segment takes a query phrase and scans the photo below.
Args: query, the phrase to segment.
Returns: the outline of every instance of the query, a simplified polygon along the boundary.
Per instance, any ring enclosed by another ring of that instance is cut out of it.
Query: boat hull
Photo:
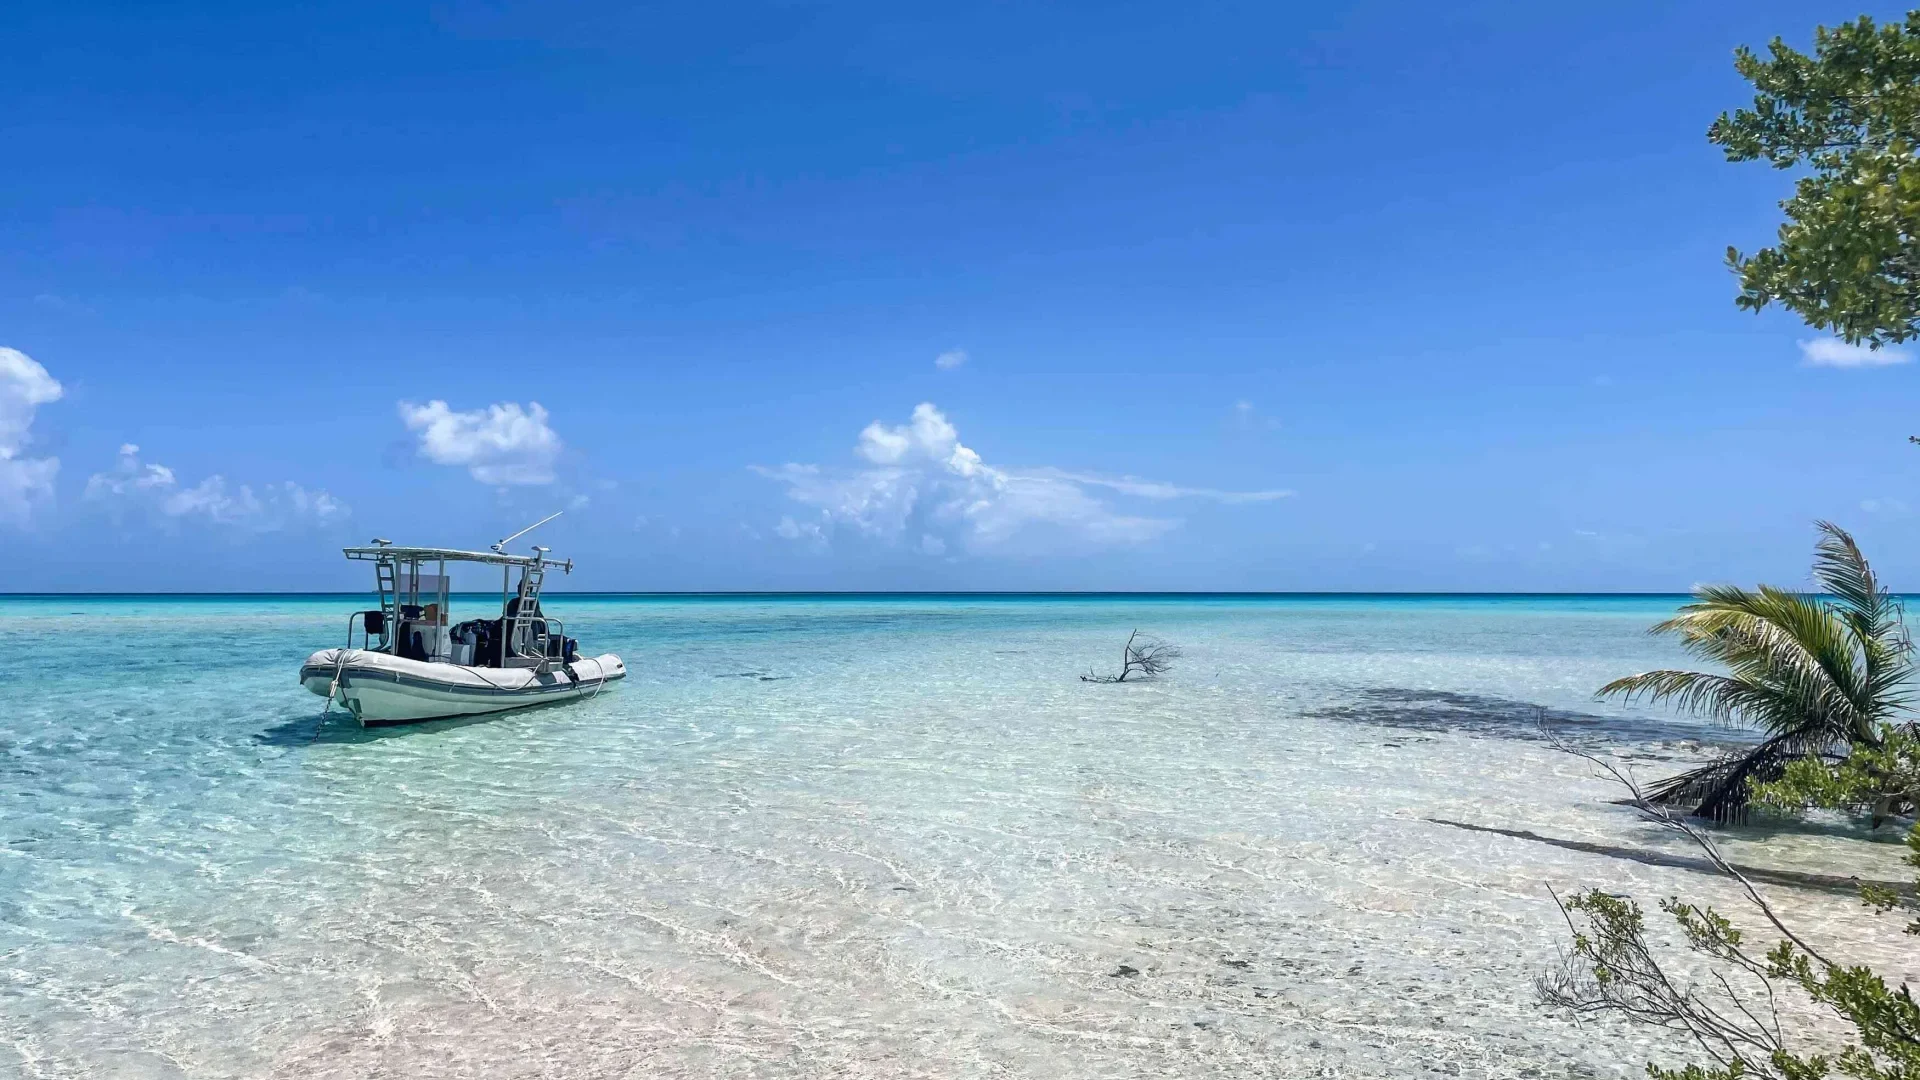
[[[387,724],[476,715],[595,697],[627,674],[624,663],[614,654],[578,659],[568,666],[556,665],[544,673],[524,668],[483,668],[417,661],[371,651],[328,649],[313,653],[302,666],[299,679],[308,690],[322,697],[330,696],[364,725]]]

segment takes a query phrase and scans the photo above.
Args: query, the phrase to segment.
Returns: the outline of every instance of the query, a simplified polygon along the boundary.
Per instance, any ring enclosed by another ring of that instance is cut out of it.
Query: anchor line
[[[322,716],[316,726],[315,731],[310,741],[316,741],[330,715],[332,705],[335,697],[338,692],[348,658],[352,650],[342,650],[337,659],[335,672],[330,683]]]

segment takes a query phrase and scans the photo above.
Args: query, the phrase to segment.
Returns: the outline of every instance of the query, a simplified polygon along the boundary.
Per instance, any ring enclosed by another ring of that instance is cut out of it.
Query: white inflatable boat
[[[364,724],[395,723],[477,714],[596,696],[627,673],[623,662],[614,654],[559,663],[542,672],[534,668],[485,668],[441,662],[423,662],[364,649],[325,649],[312,654],[301,667],[301,683],[318,696],[329,696]]]
[[[379,607],[350,614],[345,647],[317,650],[301,665],[300,681],[309,691],[326,698],[328,711],[338,704],[365,726],[480,714],[596,697],[627,674],[623,661],[612,653],[583,658],[560,620],[541,611],[540,592],[546,570],[571,571],[572,562],[547,559],[545,548],[535,547],[531,556],[507,555],[503,541],[489,552],[399,547],[378,539],[372,546],[343,549],[348,559],[374,562]],[[450,619],[448,562],[502,567],[499,614],[455,623]]]

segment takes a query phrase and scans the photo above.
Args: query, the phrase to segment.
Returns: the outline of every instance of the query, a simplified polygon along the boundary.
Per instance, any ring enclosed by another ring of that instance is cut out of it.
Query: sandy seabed
[[[487,720],[363,733],[337,721],[314,738],[318,701],[294,685],[298,659],[332,641],[348,601],[256,600],[222,602],[0,601],[0,644],[11,660],[0,683],[0,1077],[967,1077],[1640,1076],[1645,1060],[1679,1061],[1687,1049],[1668,1035],[1602,1021],[1578,1026],[1538,1005],[1532,983],[1566,938],[1548,890],[1599,886],[1652,902],[1677,893],[1745,915],[1727,883],[1684,865],[1685,846],[1611,803],[1618,791],[1536,736],[1538,715],[1656,775],[1703,758],[1723,732],[1590,701],[1601,681],[1679,658],[1641,632],[1671,601],[575,601],[563,613],[589,650],[622,653],[635,675],[601,699]],[[1901,848],[1837,828],[1807,832],[1732,831],[1725,844],[1735,860],[1788,870],[1899,879]],[[1781,910],[1832,952],[1910,977],[1909,938],[1841,892],[1769,886]],[[1136,624],[1181,642],[1187,657],[1169,678],[1134,686],[1078,683]],[[1530,832],[1586,850],[1459,825]]]

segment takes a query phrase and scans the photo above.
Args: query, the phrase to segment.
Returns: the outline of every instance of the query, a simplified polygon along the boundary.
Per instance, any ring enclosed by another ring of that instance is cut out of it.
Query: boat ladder
[[[398,614],[399,596],[397,586],[397,565],[393,562],[384,558],[376,563],[376,579],[379,605],[385,618],[383,625],[391,627],[393,623],[393,617]],[[383,645],[387,640],[387,631],[383,631]]]
[[[508,639],[515,649],[528,650],[537,649],[543,672],[546,666],[546,642],[543,636],[536,646],[532,629],[538,607],[544,579],[544,566],[539,556],[543,555],[546,549],[535,547],[535,561],[525,567],[518,590],[512,629]],[[543,625],[546,620],[540,616]]]

